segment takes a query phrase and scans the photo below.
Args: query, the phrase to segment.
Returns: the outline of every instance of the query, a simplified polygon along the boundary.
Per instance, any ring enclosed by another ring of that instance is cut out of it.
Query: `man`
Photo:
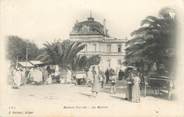
[[[95,96],[96,97],[99,91],[100,87],[99,74],[99,72],[97,66],[93,66],[92,69],[92,71],[91,71],[93,75],[93,81],[92,88],[92,92],[93,96]]]
[[[99,76],[101,87],[102,89],[104,86],[105,80],[105,76],[103,70],[102,72],[101,67],[98,67],[99,71]]]
[[[109,79],[109,69],[107,69],[105,73],[106,79],[106,85],[108,83]]]
[[[116,92],[116,86],[117,74],[116,74],[114,69],[110,69],[110,73],[111,87],[111,92],[110,90],[111,94],[115,94]]]
[[[118,73],[118,78],[119,80],[123,80],[124,78],[124,71],[120,69]]]

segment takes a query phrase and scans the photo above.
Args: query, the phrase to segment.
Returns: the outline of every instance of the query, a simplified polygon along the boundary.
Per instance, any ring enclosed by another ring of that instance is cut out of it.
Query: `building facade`
[[[73,41],[77,41],[85,43],[86,46],[85,47],[79,54],[85,55],[87,56],[98,55],[102,58],[101,59],[100,65],[104,71],[105,70],[108,68],[111,68],[116,69],[120,68],[123,61],[124,61],[125,51],[125,45],[126,39],[121,39],[113,38],[108,35],[108,31],[106,28],[105,23],[105,19],[103,22],[103,26],[100,22],[96,21],[95,20],[94,18],[90,16],[87,20],[79,22],[76,22],[70,34],[70,40]]]

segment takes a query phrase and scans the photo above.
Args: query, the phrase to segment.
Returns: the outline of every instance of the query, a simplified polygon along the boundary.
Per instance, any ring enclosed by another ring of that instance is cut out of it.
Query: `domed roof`
[[[104,26],[100,23],[96,21],[95,21],[93,17],[89,17],[86,21],[78,22],[77,21],[73,28],[71,33],[69,34],[72,35],[100,35],[107,36],[107,33],[104,33]],[[107,29],[105,29],[105,32],[107,32]]]

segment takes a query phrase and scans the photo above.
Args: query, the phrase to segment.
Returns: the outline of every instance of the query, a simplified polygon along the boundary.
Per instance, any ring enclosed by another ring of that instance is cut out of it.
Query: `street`
[[[104,90],[101,90],[97,97],[93,97],[91,93],[91,88],[86,86],[76,86],[72,84],[53,84],[49,85],[25,85],[20,87],[20,89],[14,89],[8,88],[8,95],[6,95],[6,99],[3,103],[3,111],[5,115],[20,116],[40,116],[49,115],[56,116],[60,115],[71,116],[79,116],[83,115],[84,117],[88,112],[92,117],[92,115],[101,114],[101,116],[105,116],[106,114],[116,116],[122,116],[123,114],[127,116],[131,116],[135,115],[142,116],[164,116],[166,114],[172,116],[176,116],[177,113],[179,117],[182,112],[182,108],[178,106],[175,101],[170,101],[165,99],[149,96],[145,97],[141,97],[141,103],[133,103],[123,99],[124,95],[123,87],[119,87],[117,94],[113,95],[109,94],[110,86],[105,86]]]

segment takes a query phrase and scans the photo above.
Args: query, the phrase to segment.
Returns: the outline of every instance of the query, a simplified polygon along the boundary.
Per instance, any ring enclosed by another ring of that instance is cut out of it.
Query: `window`
[[[96,51],[96,44],[93,44],[94,48],[95,53]]]
[[[107,52],[111,52],[111,45],[109,43],[107,46]]]
[[[120,49],[122,49],[120,44],[119,46],[118,44],[118,51],[119,53],[123,51]]]

